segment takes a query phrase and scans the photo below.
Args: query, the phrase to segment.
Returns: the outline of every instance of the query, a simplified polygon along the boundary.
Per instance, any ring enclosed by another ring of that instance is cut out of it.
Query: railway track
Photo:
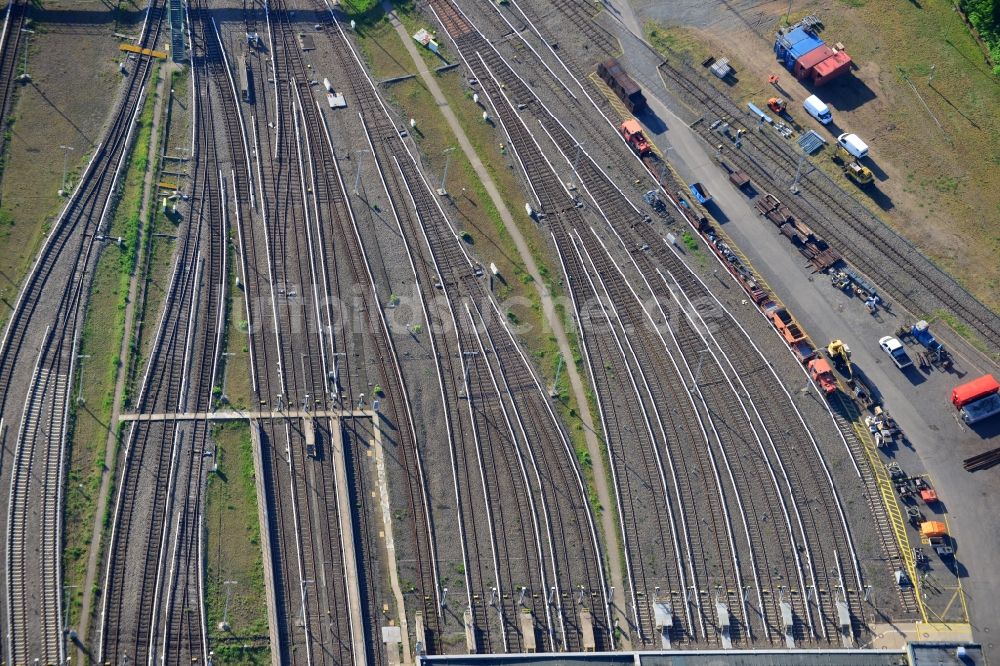
[[[549,122],[546,126],[546,120],[541,120],[546,131],[551,136],[563,152],[563,157],[572,156],[573,152],[573,148],[576,144],[572,140],[572,138],[564,128],[556,122]],[[510,96],[514,98],[519,104],[527,104],[528,109],[531,109],[531,95],[519,96],[519,92],[517,82],[507,79],[504,81],[506,90],[510,91]],[[829,640],[832,633],[833,626],[830,617],[833,613],[828,605],[825,614],[821,616],[820,628],[817,633],[822,634],[824,640]],[[781,490],[781,486],[775,477],[769,481],[772,488],[770,497],[771,505],[777,507],[782,503],[779,499],[779,493],[786,492]],[[593,187],[599,186],[599,181],[602,174],[592,172],[588,174],[584,169],[581,169],[580,177],[584,182]],[[636,225],[626,222],[630,219],[641,219],[642,216],[636,211],[628,211],[620,219],[633,228],[633,229],[643,227],[643,224]],[[765,632],[770,633],[776,623],[777,609],[775,604],[771,601],[771,609],[769,613],[771,629],[765,628]],[[845,561],[853,565],[846,568],[856,572],[856,558],[853,554],[853,545],[846,549],[850,554]],[[605,191],[605,198],[598,197],[595,199],[602,210],[608,210],[607,206],[608,202],[606,198],[608,193]],[[459,32],[460,37],[455,40],[460,44],[460,40],[465,38],[464,35],[469,33],[468,28],[463,32]],[[800,599],[797,604],[800,613],[806,610],[803,606],[803,602]],[[734,479],[741,479],[740,484],[745,474],[741,473],[738,475],[734,475]],[[538,179],[535,177],[530,177],[532,185],[537,185]],[[762,544],[760,537],[761,531],[757,530],[758,535],[757,540],[759,544]],[[745,413],[742,417],[744,421],[750,418],[749,414]],[[815,535],[815,531],[807,526],[805,529]],[[512,136],[512,143],[518,146],[518,141]],[[825,587],[823,591],[828,594],[830,593],[829,587]],[[798,636],[801,640],[803,633],[800,628]],[[606,275],[607,271],[598,271],[601,275]],[[446,28],[449,26],[447,18],[444,22]],[[729,392],[736,391],[735,387],[730,387]],[[567,162],[572,164],[575,161],[567,158]],[[611,194],[620,194],[616,188],[612,188],[616,191]],[[694,344],[694,339],[689,339],[689,344]],[[790,526],[786,533],[793,533]],[[798,594],[802,594],[806,591],[799,589]],[[838,521],[834,520],[831,522],[838,526]],[[860,586],[860,578],[855,586],[856,587]],[[803,527],[799,525],[800,533]],[[613,217],[617,217],[616,215],[609,213]],[[453,17],[450,21],[456,21]],[[846,530],[846,524],[844,524],[844,530]],[[511,128],[507,127],[508,133]],[[663,242],[657,241],[658,245]],[[636,242],[635,247],[640,245]],[[858,609],[855,604],[854,610]],[[484,78],[480,76],[480,81]],[[720,395],[718,399],[723,399]],[[760,546],[756,549],[760,551]],[[769,586],[773,590],[774,586]],[[631,244],[626,247],[632,247]],[[849,536],[847,539],[849,545]],[[617,303],[619,299],[615,299]],[[842,536],[845,533],[841,532]]]
[[[497,352],[497,367],[489,367],[480,347],[481,339],[474,337],[473,329],[461,312],[450,309],[451,324],[457,333],[463,366],[468,372],[465,384],[477,445],[475,454],[482,460],[496,459],[499,451],[509,451],[528,414],[532,414],[532,428],[540,436],[537,440],[527,437],[527,442],[562,441],[565,448],[565,438],[554,425],[552,414],[533,405],[542,395],[537,381],[528,382],[531,372],[520,376],[525,380],[513,394],[514,404],[511,411],[499,409],[488,388],[502,374],[523,371],[524,357],[508,346]],[[481,272],[462,249],[460,240],[431,194],[409,154],[401,160],[390,154],[385,156],[396,168],[381,168],[390,194],[405,192],[404,200],[409,199],[418,217],[412,218],[408,210],[397,208],[396,213],[405,224],[403,236],[424,237],[430,264],[413,263],[422,283],[438,285],[451,299],[466,298],[478,303],[486,295],[480,278]],[[576,613],[564,613],[557,621],[558,631],[540,620],[550,615],[545,602],[544,582],[539,581],[539,589],[528,591],[518,598],[534,596],[531,606],[536,635],[541,634],[541,647],[559,640],[562,646],[579,645],[580,638]],[[406,152],[406,147],[398,144],[399,134],[369,84],[369,89],[354,87],[367,123],[376,123],[371,130],[373,150],[378,151],[377,139],[396,145],[395,153]],[[563,478],[572,483],[579,472],[560,458],[559,468]],[[525,471],[508,468],[505,478],[521,484],[525,484]],[[517,630],[509,625],[502,636],[515,650]],[[583,585],[599,602],[603,597],[603,585]],[[552,539],[549,532],[547,546],[558,550],[566,548],[564,539]],[[592,523],[589,517],[591,536],[575,535],[573,541],[594,544]],[[501,524],[494,542],[504,541],[503,534],[511,533],[511,527]],[[555,559],[564,563],[571,559],[568,550],[555,553]],[[577,576],[577,580],[593,581],[598,571],[592,570],[585,576]],[[489,620],[481,616],[476,623],[478,632]],[[504,503],[510,501],[496,490],[491,493]],[[484,487],[491,483],[481,467]],[[551,494],[551,488],[542,488],[545,495]],[[425,269],[427,265],[434,265],[433,273]],[[527,645],[525,636],[521,636],[521,645]],[[507,625],[516,624],[508,616]],[[550,466],[554,464],[550,459],[543,464]],[[532,547],[526,546],[525,551],[530,554]],[[540,565],[542,577],[546,568]],[[445,338],[440,344],[449,344]]]
[[[801,175],[797,184],[807,196],[786,196],[782,201],[799,217],[824,237],[853,264],[919,316],[935,316],[942,312],[951,312],[970,327],[978,337],[988,345],[993,358],[1000,356],[1000,316],[992,312],[915,248],[856,201],[845,202],[846,194],[824,174],[813,169]],[[702,112],[703,121],[694,125],[694,130],[713,146],[720,138],[710,127],[716,117],[747,130],[742,149],[728,151],[729,157],[761,183],[781,186],[790,183],[795,174],[798,157],[786,142],[768,132],[757,132],[755,123],[746,122],[740,109],[727,97],[687,67],[665,61],[660,68],[696,106],[696,113]]]
[[[800,418],[801,426],[792,437],[782,438],[784,451],[772,457],[772,484],[761,486],[778,488],[780,493],[787,492],[807,556],[808,590],[798,590],[798,594],[825,594],[831,600],[839,594],[839,600],[848,601],[843,571],[848,570],[847,582],[854,582],[854,596],[850,601],[856,623],[861,619],[860,592],[861,582],[854,548],[837,493],[820,452],[813,441],[816,456],[801,458],[795,454],[795,441],[813,440]],[[688,298],[708,298],[708,290],[701,284],[697,290],[691,274],[676,257],[669,254],[662,239],[647,224],[627,224],[628,219],[639,220],[642,216],[588,159],[580,169],[583,182],[601,211],[609,217],[609,225],[616,233],[623,248],[646,248],[646,250],[630,249],[630,255],[639,275],[652,275],[657,269],[648,254],[687,276],[684,287],[677,290]],[[760,379],[757,372],[764,362],[763,357],[741,367],[737,377],[745,376],[752,389],[744,392],[753,399],[742,406],[747,419],[755,404],[774,404],[770,400],[777,377]],[[810,512],[798,510],[795,497],[808,501],[811,486],[801,478],[824,478],[828,479],[832,494],[825,505],[827,524],[818,528],[810,518]],[[828,606],[825,610],[817,603],[816,612],[820,621],[818,630],[813,625],[812,613],[807,609],[804,618],[810,629],[810,635],[800,635],[796,638],[836,642],[839,630],[835,609]],[[771,432],[781,433],[792,406],[781,402],[785,411],[759,426],[758,447],[762,446],[761,440],[772,441]],[[730,346],[719,351],[729,356],[746,354],[752,344],[748,337],[729,337]],[[694,355],[705,346],[705,341],[689,335],[687,339],[688,354]],[[558,131],[553,136],[568,163],[570,137],[558,138]],[[803,475],[798,465],[789,464],[787,473],[781,459],[785,456],[808,467]],[[809,544],[822,544],[829,540],[829,545],[811,550],[816,553],[814,565]],[[782,506],[787,515],[788,509],[772,495],[769,506]],[[724,394],[718,397],[718,405],[732,404]],[[832,581],[830,571],[841,572],[838,580]],[[841,554],[841,558],[827,556],[831,549]],[[731,385],[730,392],[738,397],[741,391]],[[779,467],[784,481],[779,483],[776,471]],[[741,483],[745,475],[741,473],[733,477]],[[722,422],[731,423],[735,417],[731,416]],[[798,483],[786,482],[789,476]],[[836,535],[834,539],[827,539],[829,534]],[[683,326],[687,318],[680,318]],[[740,379],[741,388],[747,388]]]
[[[208,424],[168,422],[135,425],[129,433],[115,507],[101,619],[101,656],[108,661],[156,659],[167,664],[207,659],[202,567],[203,495],[206,471],[204,452],[208,439]],[[228,186],[217,167],[218,159],[213,138],[216,124],[210,95],[194,96],[194,157],[188,215],[176,256],[176,267],[136,406],[142,412],[209,411],[212,407],[212,387],[221,357],[221,327],[224,313],[226,263],[223,239],[228,236],[224,189]],[[202,87],[203,35],[192,34],[193,91]]]
[[[23,380],[28,387],[24,407],[19,417],[5,419],[18,425],[17,452],[10,483],[7,520],[5,603],[7,639],[4,648],[13,663],[36,659],[61,660],[64,654],[61,580],[62,498],[71,378],[74,374],[81,325],[94,268],[104,240],[98,237],[113,206],[116,185],[131,142],[134,124],[144,95],[150,62],[141,60],[125,85],[105,141],[96,151],[78,187],[55,224],[23,286],[0,345],[0,407],[9,416],[14,407],[6,398],[23,390],[15,384]],[[149,6],[143,40],[153,43],[159,33],[159,6]],[[24,358],[31,345],[37,343],[38,355]],[[28,377],[24,365],[34,363],[36,370]]]
[[[814,463],[818,461],[821,467],[814,467],[810,472],[812,478],[821,478],[826,475],[832,487],[833,483],[829,478],[829,474],[826,468],[826,464],[821,455],[812,436],[805,427],[800,414],[797,419],[792,419],[792,423],[798,423],[802,425],[803,429],[794,429],[792,433],[775,426],[787,423],[789,403],[779,403],[786,406],[782,409],[780,418],[775,416],[775,402],[765,399],[768,394],[765,390],[761,395],[759,402],[767,406],[768,410],[763,410],[762,418],[765,423],[770,419],[769,426],[767,424],[768,440],[780,440],[777,445],[778,450],[784,448],[795,460],[796,451],[794,441],[802,442],[804,437],[811,442],[818,457],[808,459]],[[840,523],[843,528],[842,534],[846,535],[847,540],[850,547],[850,557],[837,561],[839,577],[842,581],[845,576],[849,580],[854,580],[859,587],[861,584],[856,557],[853,552],[853,546],[850,542],[850,534],[844,520],[839,497],[834,494],[830,503],[826,508],[828,515],[837,514],[831,523]],[[869,502],[878,526],[877,530],[891,562],[899,563],[901,558],[892,536],[889,520],[880,502]],[[636,247],[642,245],[644,239],[648,247],[652,247],[655,253],[659,253],[659,260],[664,261],[663,243],[651,231],[649,227],[644,225],[633,225],[633,230],[639,231],[643,239],[636,241]],[[566,64],[561,62],[561,56],[549,48],[552,55],[559,61],[566,73],[569,80],[574,80],[597,111],[607,114],[595,100],[594,96],[588,90],[588,85],[575,77]],[[860,608],[857,598],[848,599],[853,627],[853,634],[860,637],[865,629],[860,619]],[[869,498],[878,496],[878,492],[875,486],[868,466],[862,463],[860,467],[855,463]],[[855,460],[864,460],[866,454],[859,448],[861,444],[852,438],[853,432],[849,426],[844,430],[849,447]],[[912,609],[916,606],[912,593],[900,595],[904,609]],[[848,596],[845,590],[841,588],[833,592],[834,596],[844,600]],[[795,475],[782,470],[782,474],[785,478],[785,486],[791,487],[788,478]],[[564,158],[569,156],[569,144],[564,142],[563,153]],[[611,160],[618,165],[620,160],[615,161],[612,155],[608,154],[603,156],[605,160]],[[564,86],[563,79],[559,79],[559,86],[552,86],[555,91]],[[660,170],[652,166],[646,165],[648,171],[652,173]],[[530,23],[534,32],[538,34],[536,25]],[[800,484],[800,487],[809,487],[808,481]],[[775,442],[771,441],[771,450],[775,449]],[[573,110],[574,104],[568,104],[568,109]],[[609,125],[614,129],[613,121],[608,120]],[[619,135],[615,144],[623,141]],[[841,566],[846,567],[847,573],[843,573]],[[751,367],[746,373],[751,373],[755,370]],[[681,270],[684,274],[688,274],[681,269],[673,268],[675,271]],[[515,1],[512,5],[520,11]],[[657,178],[663,178],[665,174],[659,174]],[[572,95],[574,100],[579,99],[576,95]],[[838,412],[834,410],[834,416],[837,417]],[[772,438],[771,433],[779,433]],[[732,329],[725,332],[732,334]],[[758,349],[757,354],[763,359]],[[685,289],[691,285],[685,284]],[[625,241],[621,241],[627,248]],[[899,566],[891,565],[898,569]],[[571,117],[579,113],[573,113]],[[703,292],[708,293],[707,288]],[[776,463],[780,466],[780,460]],[[626,173],[630,173],[626,168]],[[810,478],[807,474],[806,479]]]
[[[333,326],[323,340],[301,340],[315,345],[308,363],[280,354],[281,340],[288,341],[294,331],[284,311],[278,316],[276,284],[288,295],[289,275],[309,276],[321,291],[339,296],[340,282],[350,265],[351,285],[372,283],[370,270],[347,199],[329,136],[305,84],[307,73],[282,7],[276,6],[264,15],[269,52],[277,54],[271,77],[281,89],[273,98],[259,94],[256,109],[264,112],[264,120],[252,119],[257,187],[248,194],[258,202],[240,226],[241,261],[252,321],[263,320],[263,313],[253,310],[256,303],[271,304],[276,326],[265,335],[254,326],[251,335],[255,390],[262,404],[270,404],[278,394],[289,404],[304,399],[306,389],[320,401],[349,401],[367,386],[363,368],[352,367],[347,340],[337,338]],[[272,470],[266,485],[274,538],[275,587],[278,599],[278,647],[285,659],[350,660],[361,656],[351,654],[349,619],[340,589],[330,594],[306,582],[320,578],[311,574],[320,568],[311,553],[318,548],[332,558],[339,547],[335,511],[310,509],[292,482],[296,474],[316,474],[317,484],[329,494],[333,482],[330,457],[313,463],[302,458],[302,436],[278,430],[264,445],[265,467]],[[396,429],[384,432],[417,475],[409,476],[416,559],[423,571],[418,588],[424,602],[432,649],[437,642],[436,566],[433,553],[428,553],[429,538],[426,497],[412,427],[412,417],[393,348],[373,290],[363,296],[380,368],[379,384],[385,391],[382,410]],[[377,636],[381,617],[377,573],[364,570],[360,574],[372,583],[365,598],[364,636]],[[337,315],[331,308],[347,299],[315,299],[323,306],[306,327],[310,333]],[[331,589],[343,584],[342,566],[333,558],[321,564]],[[369,660],[382,661],[380,642],[365,640]],[[306,238],[307,249],[294,246],[286,240],[293,229]],[[365,533],[359,558],[371,563],[370,534]],[[291,535],[280,528],[299,520],[311,523]],[[293,217],[286,222],[275,213],[288,204]],[[259,76],[271,65],[253,55]],[[276,130],[275,138],[261,128],[269,117]],[[327,264],[335,251],[347,261]],[[298,629],[295,616],[306,623],[308,635]],[[249,6],[248,21],[262,22]],[[282,454],[275,443],[284,440],[288,454]],[[233,126],[227,131],[233,144],[238,133]],[[292,646],[305,642],[307,650],[294,652]],[[261,273],[270,276],[266,283],[259,282]],[[332,614],[334,623],[319,620]],[[260,162],[270,160],[266,173]],[[290,454],[288,461],[275,458]]]
[[[559,219],[559,223],[549,221],[550,227],[557,228],[557,245],[560,249],[564,262],[573,250],[566,251],[569,244],[566,229],[574,226],[574,217],[565,223],[561,217],[575,211],[574,204],[553,173],[539,150],[523,149],[526,143],[530,142],[522,130],[517,129],[518,121],[505,124],[505,128],[511,137],[511,143],[518,148],[516,155],[529,175],[529,181],[535,195],[541,203],[541,209],[546,213],[546,220]],[[638,628],[645,640],[649,640],[653,633],[652,620],[652,610],[643,598],[641,611],[646,623],[644,627]],[[463,20],[455,11],[449,16],[441,16],[440,11],[447,11],[447,7],[435,7],[447,28]],[[622,365],[621,352],[610,357],[616,359],[615,375],[623,377],[626,373]],[[456,42],[461,49],[467,36],[473,34],[468,26],[455,32],[462,35]],[[480,81],[484,83],[490,79],[491,73],[483,73],[484,68],[471,65],[473,71],[477,73]],[[671,592],[686,600],[686,585],[679,585],[675,582]],[[583,279],[580,272],[567,269],[571,284],[577,279]],[[494,104],[502,120],[506,117],[495,98]],[[476,55],[483,59],[482,64],[486,65],[484,51],[476,51]],[[599,390],[600,400],[604,401],[609,392]],[[684,604],[673,603],[678,607],[678,613],[684,608]],[[723,514],[722,510],[708,514],[718,516]],[[675,573],[673,581],[677,581],[682,574]],[[639,595],[646,595],[646,589],[639,590]],[[585,340],[589,338],[588,333],[584,331]],[[723,563],[731,559],[727,555]],[[472,45],[469,50],[476,49]],[[641,612],[637,609],[636,616]]]
[[[8,3],[0,36],[0,155],[5,155],[7,133],[6,132],[12,107],[14,86],[17,76],[21,39],[28,12],[29,4],[26,0],[11,0]]]

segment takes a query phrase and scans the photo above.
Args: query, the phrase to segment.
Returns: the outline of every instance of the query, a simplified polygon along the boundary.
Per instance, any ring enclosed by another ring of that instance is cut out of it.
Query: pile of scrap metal
[[[898,425],[888,412],[878,406],[874,407],[873,414],[865,418],[865,422],[876,443],[876,446],[881,447],[887,446],[894,441],[898,437],[902,437],[902,431]]]
[[[803,256],[807,258],[816,271],[824,271],[842,261],[842,256],[802,221],[795,217],[787,207],[778,199],[770,193],[766,193],[754,200],[754,206],[762,216],[770,221],[778,228],[780,233],[790,240]]]

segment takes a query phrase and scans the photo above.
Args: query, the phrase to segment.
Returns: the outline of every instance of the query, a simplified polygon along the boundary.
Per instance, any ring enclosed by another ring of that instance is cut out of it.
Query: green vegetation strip
[[[122,363],[119,353],[123,336],[129,284],[136,264],[144,176],[149,163],[155,95],[151,94],[146,99],[132,152],[125,170],[124,191],[107,235],[122,238],[121,245],[107,245],[102,251],[96,267],[82,333],[76,390],[73,395],[74,412],[71,416],[69,454],[70,458],[64,509],[64,587],[70,594],[68,624],[75,623],[83,590],[89,550],[96,545],[91,540],[97,502],[103,471],[113,475],[113,469],[104,470],[105,445],[109,432],[115,386]],[[109,518],[105,515],[105,529]]]
[[[215,458],[218,468],[209,478],[206,499],[205,522],[207,535],[205,591],[210,647],[214,652],[214,662],[224,664],[270,664],[269,638],[265,598],[264,576],[259,527],[252,444],[249,426],[246,422],[234,422],[215,428],[213,438],[217,445]]]

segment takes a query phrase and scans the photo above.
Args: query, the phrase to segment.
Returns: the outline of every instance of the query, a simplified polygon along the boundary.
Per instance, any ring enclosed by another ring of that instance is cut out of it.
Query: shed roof
[[[807,71],[828,58],[834,54],[833,49],[823,43],[820,46],[799,57],[796,62],[797,71]]]
[[[850,57],[845,51],[838,51],[828,58],[815,65],[814,70],[814,75],[823,79],[838,70],[846,68],[852,62]]]
[[[791,57],[796,60],[824,44],[823,40],[811,35],[807,35],[807,37],[797,42],[788,50]]]
[[[787,49],[799,42],[811,36],[803,27],[799,26],[781,36],[780,40]]]

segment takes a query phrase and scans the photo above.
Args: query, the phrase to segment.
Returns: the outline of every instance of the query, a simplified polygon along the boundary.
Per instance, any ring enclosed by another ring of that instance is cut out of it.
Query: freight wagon
[[[618,96],[623,102],[629,111],[637,115],[643,112],[647,107],[647,102],[640,88],[622,67],[616,59],[612,58],[598,64],[597,69],[597,74]]]

